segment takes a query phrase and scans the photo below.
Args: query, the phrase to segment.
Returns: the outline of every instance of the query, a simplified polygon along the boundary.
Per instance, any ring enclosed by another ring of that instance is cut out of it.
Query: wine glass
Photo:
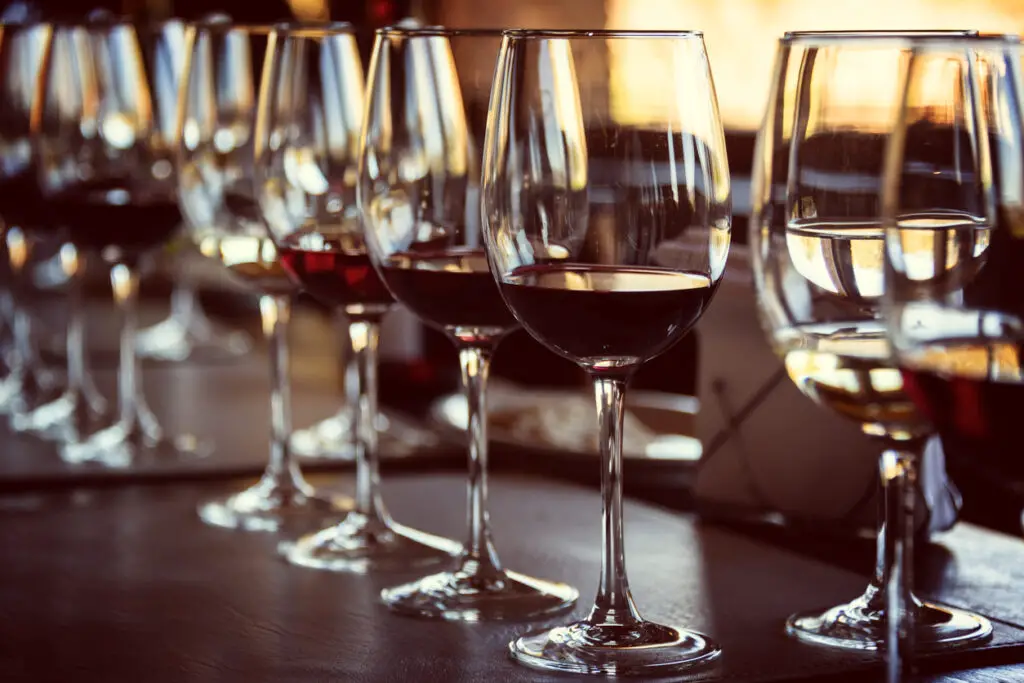
[[[706,664],[721,652],[716,644],[703,634],[645,620],[635,608],[626,576],[623,539],[622,460],[623,399],[630,378],[644,362],[667,350],[694,326],[711,301],[725,267],[730,242],[731,194],[723,131],[702,33],[681,31],[517,31],[506,31],[498,58],[488,115],[482,181],[483,234],[491,269],[506,303],[526,330],[549,349],[579,364],[593,379],[598,415],[602,473],[602,559],[598,594],[591,613],[579,622],[523,635],[510,644],[512,658],[538,668],[598,674],[654,675]]]
[[[291,425],[287,335],[292,299],[298,290],[281,265],[277,251],[258,212],[253,173],[253,137],[259,82],[271,26],[241,26],[222,21],[196,23],[191,36],[181,108],[178,168],[180,202],[191,238],[202,254],[221,263],[230,277],[241,285],[261,295],[259,308],[270,349],[271,381],[271,443],[269,464],[259,482],[242,492],[200,504],[199,515],[207,523],[218,526],[264,531],[296,531],[295,527],[340,514],[350,505],[350,501],[316,493],[302,476],[289,448]]]
[[[364,95],[363,71],[352,26],[345,24],[290,24],[274,29],[258,108],[255,148],[257,200],[286,270],[313,297],[346,314],[359,380],[346,384],[349,405],[356,411],[352,433],[357,459],[355,509],[340,523],[300,539],[284,549],[290,563],[321,569],[358,572],[387,568],[406,568],[448,560],[460,545],[394,523],[382,502],[379,490],[377,422],[377,349],[381,319],[395,302],[369,261],[356,202],[357,156]]]
[[[947,40],[963,33],[790,33],[780,40],[773,90],[758,141],[753,178],[750,237],[761,320],[770,341],[797,387],[814,401],[858,423],[867,436],[877,440],[883,452],[878,463],[886,508],[878,533],[877,567],[865,593],[851,602],[826,610],[794,614],[785,625],[789,635],[825,646],[870,650],[885,648],[888,616],[895,624],[903,616],[887,614],[886,593],[911,611],[916,648],[926,650],[949,648],[988,638],[992,626],[983,617],[960,609],[920,602],[910,591],[908,551],[914,519],[907,516],[908,500],[916,496],[914,466],[930,431],[905,392],[900,372],[893,364],[881,314],[884,236],[878,197],[884,149],[899,101],[898,75],[907,61],[909,41]],[[953,62],[946,72],[935,71],[930,103],[956,120],[936,136],[948,144],[971,125],[963,74]],[[931,168],[942,170],[923,180],[941,194],[961,183],[972,185],[979,180],[960,141],[939,152]],[[930,234],[956,236],[952,224],[939,221]]]
[[[986,39],[917,41],[908,47],[897,122],[888,144],[882,183],[885,279],[884,315],[892,350],[907,396],[941,437],[948,458],[968,461],[975,470],[1004,484],[1024,482],[1024,471],[1019,460],[1019,409],[1024,403],[1024,376],[1022,372],[1024,253],[1021,229],[1024,206],[1024,108],[1019,37],[995,37]]]
[[[94,253],[111,265],[110,275],[115,300],[123,316],[120,344],[118,419],[110,426],[62,445],[62,457],[73,462],[94,462],[122,468],[142,458],[191,458],[206,452],[193,436],[169,437],[143,401],[135,340],[140,260],[176,235],[181,219],[176,200],[176,176],[174,172],[174,134],[179,86],[184,59],[185,25],[179,21],[136,25],[126,21],[109,18],[75,26],[70,24],[55,32],[46,73],[37,129],[39,180],[47,203],[77,249]]]
[[[445,332],[457,347],[469,409],[469,536],[456,568],[383,591],[382,600],[394,610],[413,615],[470,621],[531,618],[571,606],[579,594],[572,587],[505,571],[492,541],[486,504],[487,484],[486,384],[491,357],[502,338],[518,326],[490,274],[480,232],[480,157],[493,69],[501,36],[500,30],[378,29],[368,79],[368,101],[360,156],[358,198],[372,260],[394,296],[425,322]]]
[[[0,384],[0,411],[8,414],[14,423],[25,419],[35,407],[47,401],[54,384],[52,374],[43,367],[34,346],[31,315],[26,299],[29,293],[29,263],[33,246],[42,232],[48,232],[52,226],[45,202],[41,199],[33,167],[31,137],[31,112],[37,90],[37,85],[53,28],[45,23],[10,23],[0,25],[0,170],[0,215],[9,276],[12,343],[8,359],[9,372]]]

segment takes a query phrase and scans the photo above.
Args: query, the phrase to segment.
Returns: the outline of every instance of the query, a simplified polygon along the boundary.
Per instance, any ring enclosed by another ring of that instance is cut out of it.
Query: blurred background
[[[21,0],[5,4],[8,15],[39,14],[45,18],[79,18],[97,7],[143,19],[194,18],[221,11],[237,22],[265,23],[288,19],[349,21],[365,29],[360,42],[366,60],[372,44],[372,29],[407,18],[454,27],[697,29],[705,34],[725,127],[733,183],[734,227],[730,264],[714,305],[695,331],[665,355],[646,365],[637,377],[636,388],[696,396],[701,402],[694,429],[703,444],[703,461],[696,492],[711,508],[781,511],[798,518],[848,519],[854,526],[872,526],[875,448],[855,426],[816,407],[793,386],[758,325],[749,260],[745,248],[754,139],[766,102],[777,38],[787,30],[966,29],[1003,33],[1024,33],[1024,2],[1013,0],[610,0],[190,0]],[[456,391],[459,373],[453,347],[440,333],[423,326],[402,309],[392,315],[382,336],[381,400],[412,413],[421,413],[439,396]],[[576,367],[545,350],[525,334],[510,335],[495,358],[494,374],[522,385],[585,386],[584,376]],[[615,85],[610,106],[624,119],[650,105],[663,77],[655,58],[638,51],[610,52],[606,65]],[[990,495],[992,482],[979,482],[970,471],[952,472],[967,498],[966,516],[1009,531],[1017,528],[1021,497],[1012,490],[1002,497]],[[212,279],[203,286],[204,303],[212,314],[255,322],[254,303]],[[323,353],[300,357],[297,371],[315,375],[335,366],[335,351],[320,342],[309,342]],[[870,99],[872,91],[890,91],[895,73],[866,72],[851,97]],[[615,79],[615,75],[637,59],[651,62],[645,78]],[[156,276],[147,280],[145,293],[165,301],[171,283]],[[307,308],[329,328],[328,316],[309,301]]]

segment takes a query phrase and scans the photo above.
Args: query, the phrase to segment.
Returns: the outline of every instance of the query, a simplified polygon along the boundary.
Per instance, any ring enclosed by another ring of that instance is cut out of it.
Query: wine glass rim
[[[406,38],[436,38],[440,37],[451,38],[461,37],[470,38],[500,38],[506,29],[500,28],[449,28],[445,26],[385,26],[376,30],[377,36],[400,36]]]
[[[191,27],[198,31],[209,32],[228,33],[234,31],[239,31],[258,34],[269,34],[275,29],[276,25],[272,23],[240,23],[213,21],[198,21],[189,23]]]
[[[358,30],[356,26],[349,22],[323,22],[301,21],[286,21],[272,24],[272,31],[290,36],[303,37],[309,37],[351,34],[355,34]]]
[[[670,39],[703,39],[703,31],[697,30],[633,30],[599,29],[517,29],[504,29],[503,34],[507,38],[522,39],[579,38],[602,38],[607,39],[630,38]]]
[[[984,44],[999,43],[1020,43],[1020,36],[1009,34],[983,33],[977,30],[911,30],[903,31],[893,30],[859,31],[838,30],[834,31],[824,30],[820,31],[796,31],[786,32],[779,40],[780,44],[817,44],[824,45],[850,43],[879,43],[902,44],[954,42],[964,44],[977,41]]]

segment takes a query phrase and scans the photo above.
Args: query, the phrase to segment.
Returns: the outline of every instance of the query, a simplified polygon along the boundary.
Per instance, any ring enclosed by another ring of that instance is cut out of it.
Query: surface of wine
[[[159,247],[171,239],[181,222],[181,216],[176,200],[169,193],[152,191],[142,187],[134,187],[129,180],[105,180],[73,186],[53,198],[56,214],[67,229],[73,242],[81,248],[103,250],[115,260],[136,258],[147,251]]]
[[[531,334],[554,351],[589,367],[619,367],[640,363],[664,351],[687,332],[698,320],[713,296],[716,286],[707,275],[650,268],[551,264],[520,268],[507,276],[501,286],[501,290],[516,317]]]
[[[883,293],[885,231],[879,223],[861,222],[816,222],[802,221],[791,223],[786,230],[786,248],[793,267],[808,281],[819,288],[853,303],[875,302]],[[916,279],[940,279],[946,291],[960,287],[973,276],[989,243],[990,230],[963,216],[934,214],[908,217],[900,234],[911,275]]]
[[[274,295],[285,295],[293,293],[298,289],[280,262],[275,246],[269,237],[260,237],[253,235],[227,235],[209,234],[198,240],[198,248],[205,256],[220,261],[234,280],[240,284],[256,292]]]
[[[1024,416],[1024,344],[1005,342],[954,341],[929,345],[905,354],[900,360],[908,396],[919,406],[922,413],[935,427],[943,439],[947,452],[997,476],[1006,478],[1019,485],[1024,483],[1024,449],[1021,436]]]
[[[395,300],[370,262],[360,235],[328,237],[312,232],[291,235],[279,244],[280,260],[285,269],[306,292],[325,305],[342,309],[350,317],[380,318],[393,304]]]
[[[889,343],[879,322],[873,321],[856,322],[807,325],[787,331],[788,343],[783,344],[781,350],[788,375],[800,391],[818,403],[860,424],[866,434],[890,437],[905,439],[927,432],[913,403],[904,391],[901,373],[892,363]]]
[[[443,251],[411,252],[392,255],[382,269],[384,279],[396,297],[423,320],[461,338],[501,334],[518,324],[503,300],[497,285],[489,270],[485,253],[477,249],[451,249]]]

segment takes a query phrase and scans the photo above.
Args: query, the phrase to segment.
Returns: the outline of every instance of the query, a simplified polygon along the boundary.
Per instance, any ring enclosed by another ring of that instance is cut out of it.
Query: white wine
[[[815,324],[790,328],[782,337],[781,350],[787,372],[797,387],[816,402],[860,424],[864,432],[870,435],[906,439],[928,432],[913,404],[904,392],[902,375],[893,362],[885,333],[878,321],[858,321],[846,323]]]
[[[297,288],[279,261],[277,249],[269,238],[252,235],[222,235],[212,234],[199,238],[198,245],[200,252],[210,258],[220,261],[234,279],[246,287],[263,294],[278,295],[292,294]]]
[[[882,296],[884,283],[885,231],[879,222],[834,222],[804,220],[792,222],[786,228],[786,246],[791,264],[806,280],[825,292],[855,303],[874,303]],[[898,258],[903,259],[897,269],[909,280],[928,283],[945,291],[955,291],[971,280],[984,262],[983,258],[990,242],[991,229],[971,217],[960,214],[909,215],[900,221]]]

